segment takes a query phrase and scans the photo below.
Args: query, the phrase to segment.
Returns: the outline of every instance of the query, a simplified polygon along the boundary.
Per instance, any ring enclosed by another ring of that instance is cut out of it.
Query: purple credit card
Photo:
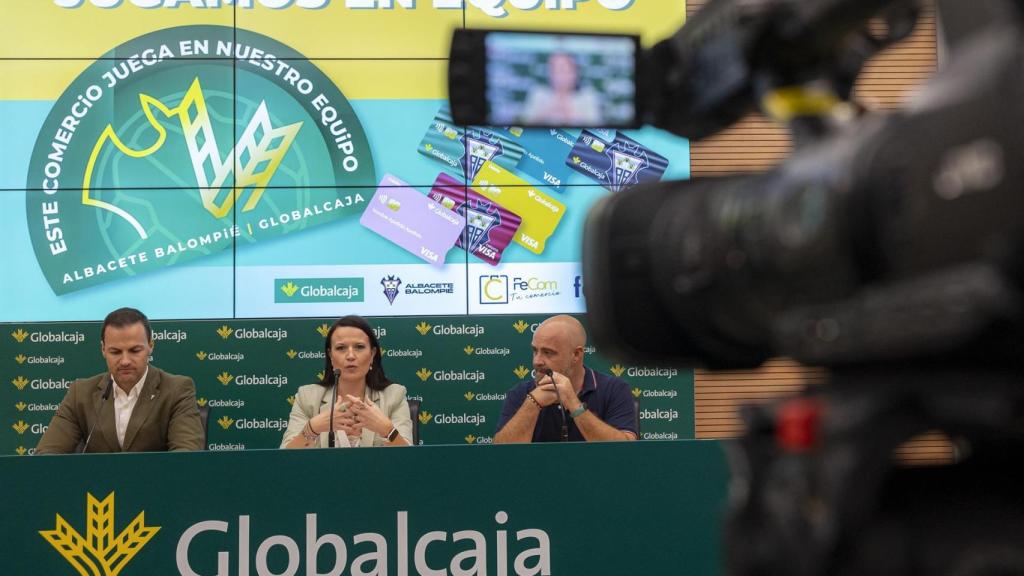
[[[465,222],[462,216],[431,199],[392,175],[385,174],[369,204],[359,220],[361,224],[427,262],[439,266],[443,266],[447,252],[454,246],[462,231]]]
[[[466,234],[460,237],[457,244],[491,265],[498,265],[505,249],[513,239],[521,221],[521,217],[488,199],[471,188],[465,186],[458,180],[444,173],[440,173],[436,179],[430,192],[429,197],[461,215],[466,223]]]

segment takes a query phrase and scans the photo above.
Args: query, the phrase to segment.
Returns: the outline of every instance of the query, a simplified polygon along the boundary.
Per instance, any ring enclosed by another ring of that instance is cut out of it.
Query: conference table
[[[0,457],[0,483],[4,500],[4,538],[0,559],[5,574],[245,576],[318,575],[478,576],[563,575],[715,575],[720,573],[720,531],[728,475],[721,441],[681,441],[577,444],[427,446],[365,449],[260,450],[221,452]]]

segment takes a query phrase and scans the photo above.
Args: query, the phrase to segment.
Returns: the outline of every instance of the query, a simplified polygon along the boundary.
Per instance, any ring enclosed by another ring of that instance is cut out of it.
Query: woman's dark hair
[[[368,322],[359,315],[349,315],[336,320],[327,333],[325,339],[325,366],[322,380],[318,383],[325,387],[333,386],[333,368],[330,355],[331,340],[335,329],[342,327],[350,327],[359,329],[367,335],[374,354],[370,370],[366,376],[366,385],[373,390],[382,390],[392,383],[385,375],[381,358],[382,354],[379,341]]]

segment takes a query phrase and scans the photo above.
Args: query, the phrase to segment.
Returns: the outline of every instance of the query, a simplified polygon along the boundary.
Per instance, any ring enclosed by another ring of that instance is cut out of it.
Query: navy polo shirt
[[[634,404],[629,385],[621,379],[584,367],[585,372],[584,383],[578,396],[597,417],[610,426],[618,430],[629,431],[637,435]],[[538,417],[533,436],[533,442],[557,442],[561,440],[562,419],[557,404],[542,409]],[[517,384],[506,395],[497,429],[499,432],[511,418],[517,413],[529,392],[536,387],[534,379]],[[565,418],[568,425],[568,437],[570,441],[581,441],[585,440],[572,418],[565,412]]]

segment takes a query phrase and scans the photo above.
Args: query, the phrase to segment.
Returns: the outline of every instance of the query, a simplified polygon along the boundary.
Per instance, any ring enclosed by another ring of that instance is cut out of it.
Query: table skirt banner
[[[712,440],[531,446],[432,446],[402,449],[265,451],[196,453],[40,456],[31,458],[0,457],[0,482],[5,498],[4,545],[0,550],[0,563],[7,574],[242,576],[349,575],[515,576],[530,575],[719,575],[719,533],[728,477],[721,443]]]

